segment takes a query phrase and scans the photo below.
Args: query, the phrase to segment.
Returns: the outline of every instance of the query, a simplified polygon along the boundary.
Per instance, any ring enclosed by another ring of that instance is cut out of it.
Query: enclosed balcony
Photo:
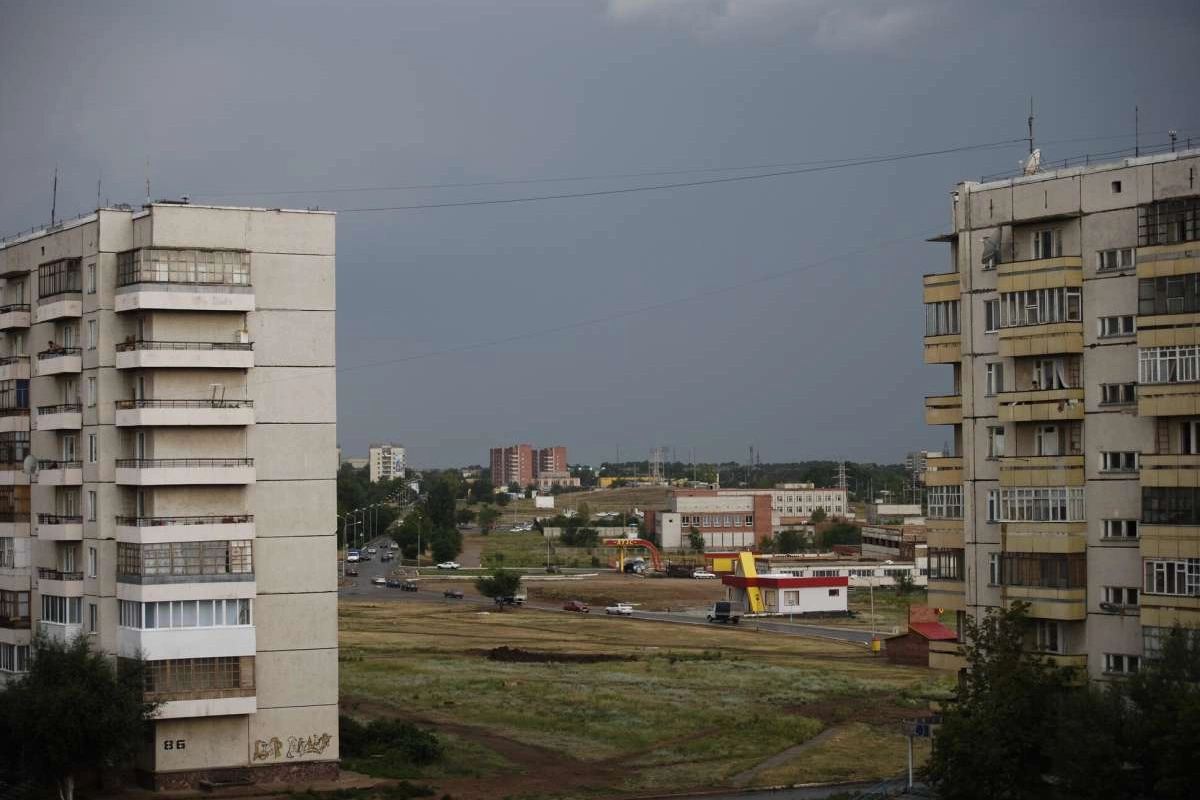
[[[118,254],[117,290],[115,297],[115,311],[120,312],[144,310],[211,311],[251,312],[255,310],[255,294],[251,284],[250,255],[246,251],[172,248],[143,248]]]
[[[0,592],[30,592],[32,587],[31,578],[32,569],[27,565],[16,567],[0,567]]]
[[[158,703],[155,714],[156,719],[165,719],[244,715],[253,714],[256,710],[254,655],[213,654],[202,646],[206,632],[191,633],[196,640],[196,652],[188,657],[147,661],[145,700]],[[119,628],[118,633],[118,657],[134,657],[142,645],[156,646],[159,652],[168,652],[171,637],[164,637],[162,643],[153,641],[157,633],[167,634],[173,631],[154,631]]]
[[[83,518],[79,515],[67,515],[39,513],[36,532],[37,538],[41,540],[74,542],[82,540],[83,532]]]
[[[165,458],[161,459],[116,459],[116,484],[138,486],[199,485],[247,485],[255,482],[254,458]]]
[[[252,400],[202,399],[142,399],[142,400],[116,400],[115,424],[119,427],[132,426],[245,426],[254,424],[254,409]]]
[[[31,323],[31,308],[29,304],[22,303],[0,306],[0,331],[29,328]]]
[[[2,408],[0,411],[0,432],[5,432],[26,431],[30,430],[30,414],[28,408]]]
[[[28,486],[30,483],[29,475],[24,471],[24,465],[22,461],[0,461],[0,486]]]
[[[1009,456],[1000,458],[1000,486],[1005,487],[1049,487],[1084,486],[1084,455],[1064,455],[1062,456]]]
[[[1005,586],[1004,593],[1006,603],[1017,599],[1030,604],[1029,616],[1039,618],[1066,621],[1083,620],[1087,617],[1086,598],[1086,588],[1055,588],[1036,586]]]
[[[1200,455],[1184,454],[1143,454],[1140,458],[1140,478],[1142,486],[1153,487],[1200,487]]]
[[[0,511],[0,537],[25,537],[30,535],[30,527],[31,513],[27,510],[20,511],[12,510]],[[23,503],[27,505],[29,497],[25,496]]]
[[[928,425],[959,425],[963,423],[962,406],[962,398],[960,394],[951,395],[929,396],[925,397],[925,420]]]
[[[82,462],[75,460],[70,461],[60,460],[38,460],[37,482],[41,485],[50,486],[82,486]]]
[[[942,486],[959,485],[963,483],[963,459],[959,457],[944,457],[929,457],[926,461],[925,481],[927,486]]]
[[[23,355],[11,355],[13,356],[0,357],[0,381],[15,380],[26,380],[31,377],[30,368],[30,360],[29,356]]]
[[[82,349],[77,347],[60,347],[39,352],[37,356],[37,376],[46,376],[58,374],[77,374],[81,372],[82,364]]]
[[[1002,392],[997,395],[999,420],[1003,422],[1045,422],[1080,420],[1084,419],[1084,388],[1066,388],[1060,389]]]
[[[137,544],[182,541],[228,541],[253,539],[255,534],[254,515],[237,513],[235,514],[191,516],[117,516],[116,521],[116,541]]]
[[[253,344],[249,342],[193,342],[137,340],[118,344],[116,348],[116,365],[117,369],[162,368],[248,369],[254,366]]]
[[[41,406],[37,407],[36,430],[80,430],[82,426],[82,404],[61,404],[49,406]]]
[[[1200,382],[1174,382],[1172,383],[1145,383],[1137,385],[1137,407],[1139,416],[1200,416]]]

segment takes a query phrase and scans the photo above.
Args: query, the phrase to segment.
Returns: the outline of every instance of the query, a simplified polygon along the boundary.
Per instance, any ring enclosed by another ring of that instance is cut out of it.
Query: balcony
[[[253,344],[248,342],[188,342],[140,340],[118,344],[116,348],[116,368],[121,369],[152,368],[184,368],[245,369],[252,368],[254,364]]]
[[[31,322],[31,309],[29,304],[8,304],[0,307],[0,331],[28,328]]]
[[[1083,322],[1059,322],[1042,324],[1000,328],[1000,355],[1007,357],[1021,357],[1043,355],[1070,354],[1083,354]]]
[[[997,395],[999,421],[1006,422],[1053,422],[1084,419],[1084,388],[1066,388],[1062,389],[1003,392]]]
[[[1184,383],[1142,384],[1137,385],[1138,416],[1200,416],[1200,382]]]
[[[31,592],[31,568],[27,566],[20,567],[0,567],[0,590],[12,592]]]
[[[253,400],[180,399],[176,400],[138,400],[116,400],[115,424],[119,427],[128,426],[245,426],[254,424]]]
[[[959,425],[963,423],[962,406],[962,397],[958,394],[952,395],[930,396],[925,397],[925,420],[927,425]]]
[[[927,543],[929,548],[944,549],[962,549],[964,545],[964,525],[962,519],[926,518],[927,530]]]
[[[1065,456],[1010,456],[1000,458],[1000,487],[1043,487],[1084,486],[1084,455],[1067,455]]]
[[[30,416],[28,408],[4,408],[0,410],[0,432],[7,432],[28,431],[30,428]]]
[[[1180,454],[1143,454],[1140,458],[1140,480],[1143,487],[1200,487],[1200,455]]]
[[[83,572],[65,572],[54,569],[38,568],[38,589],[40,593],[63,597],[83,597]]]
[[[255,310],[254,290],[251,284],[250,252],[239,250],[205,250],[190,248],[140,248],[118,254],[115,311],[120,312],[143,310],[214,311],[250,312]]]
[[[36,430],[80,430],[82,426],[82,404],[61,404],[50,406],[41,406],[37,407]]]
[[[936,579],[931,577],[928,582],[927,591],[928,605],[935,608],[941,608],[947,611],[965,610],[965,582],[961,581]]]
[[[116,464],[116,484],[139,486],[196,485],[246,485],[255,483],[254,459],[250,458],[170,458],[166,459],[117,459]]]
[[[30,484],[29,476],[24,472],[23,463],[19,462],[0,462],[0,486],[4,486],[19,485],[24,486]]]
[[[967,660],[959,653],[960,643],[956,641],[929,641],[929,666],[934,669],[958,672],[962,669],[967,669]]]
[[[1001,293],[1065,287],[1082,287],[1082,256],[1058,256],[1053,258],[1031,259],[1003,262],[997,265],[997,289]]]
[[[22,630],[27,631],[31,629],[31,620],[28,614],[21,616],[9,616],[4,614],[0,614],[0,629],[13,630]],[[7,641],[8,635],[2,640]],[[28,603],[28,596],[24,599]]]
[[[39,513],[36,532],[37,539],[49,541],[81,541],[83,533],[83,521],[82,516]]]
[[[15,355],[0,358],[0,381],[13,380],[26,380],[30,378],[30,360],[29,356],[21,355]]]
[[[39,628],[42,634],[48,638],[65,643],[75,641],[83,632],[83,628],[82,624],[65,624],[40,621]]]
[[[1139,279],[1174,276],[1195,273],[1200,273],[1200,243],[1191,241],[1171,244],[1138,247],[1136,254],[1136,274]]]
[[[1036,586],[1004,586],[1003,591],[1006,606],[1008,601],[1020,600],[1030,604],[1028,616],[1038,618],[1068,621],[1085,619],[1087,614],[1086,603],[1086,588],[1055,588]]]
[[[77,347],[61,347],[39,352],[37,356],[37,376],[46,376],[58,374],[77,374],[81,372],[82,364],[82,349]]]
[[[24,537],[29,535],[31,515],[29,511],[0,511],[0,537]]]
[[[34,323],[41,323],[64,318],[80,318],[82,314],[82,296],[79,291],[67,292],[40,299],[34,314]]]
[[[250,312],[255,310],[255,298],[254,287],[246,285],[196,284],[149,282],[140,282],[117,288],[115,296],[115,311],[121,312],[145,310],[200,311],[221,311]]]
[[[38,460],[37,482],[41,485],[48,486],[82,486],[82,461]]]
[[[225,515],[191,516],[154,516],[148,517],[120,516],[116,518],[116,539],[120,542],[143,544],[177,541],[216,541],[253,539],[255,534],[254,516],[249,514],[230,514]]]
[[[961,348],[961,334],[951,334],[939,336],[924,336],[924,364],[950,364],[959,363],[962,357]]]
[[[959,457],[928,457],[926,463],[925,482],[927,486],[938,486],[959,485],[963,484],[963,459]]]
[[[256,639],[254,625],[238,625],[225,627],[157,629],[134,629],[122,627],[118,629],[118,656],[134,657],[140,649],[145,659],[152,661],[219,656],[255,656]]]

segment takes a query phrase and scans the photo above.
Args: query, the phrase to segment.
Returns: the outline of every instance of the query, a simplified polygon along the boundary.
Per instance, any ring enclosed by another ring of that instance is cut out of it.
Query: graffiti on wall
[[[268,740],[259,739],[254,742],[252,757],[254,761],[285,758],[289,759],[300,758],[309,755],[320,755],[328,748],[332,741],[332,737],[328,732],[317,735],[287,737],[286,744],[277,737],[273,736]]]

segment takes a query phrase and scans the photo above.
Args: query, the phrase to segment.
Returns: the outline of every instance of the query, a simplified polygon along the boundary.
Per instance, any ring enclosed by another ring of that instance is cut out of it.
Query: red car
[[[585,613],[589,613],[589,607],[580,601],[576,600],[568,600],[563,605],[563,610],[568,611]]]

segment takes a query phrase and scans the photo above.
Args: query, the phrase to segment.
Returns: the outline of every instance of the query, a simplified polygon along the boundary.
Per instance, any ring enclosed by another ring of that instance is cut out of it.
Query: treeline
[[[757,464],[749,467],[735,462],[692,464],[676,461],[663,464],[663,474],[668,480],[685,479],[711,483],[719,480],[722,486],[737,487],[770,488],[779,483],[812,483],[820,487],[837,486],[839,462],[827,460]],[[908,480],[908,474],[903,464],[887,464],[846,462],[848,484],[854,497],[866,501],[869,492],[891,491],[894,497],[901,497]],[[648,461],[605,462],[600,465],[600,475],[604,477],[644,476],[649,474],[650,466]]]

